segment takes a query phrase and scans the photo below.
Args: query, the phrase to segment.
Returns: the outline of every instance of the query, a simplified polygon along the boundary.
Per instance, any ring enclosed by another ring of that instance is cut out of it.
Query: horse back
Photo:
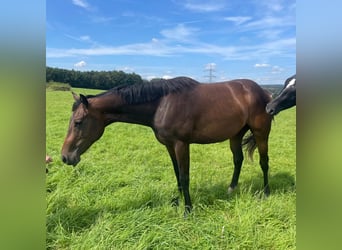
[[[269,97],[263,89],[253,81],[243,79],[226,82],[207,84],[200,84],[191,90],[180,93],[171,94],[164,97],[161,100],[154,119],[157,137],[164,138],[176,138],[193,143],[209,143],[221,141],[231,138],[239,132],[243,127],[260,114],[265,113],[265,107],[269,99]]]
[[[243,110],[257,111],[258,112],[265,113],[265,107],[267,103],[271,101],[272,97],[271,93],[263,88],[255,82],[251,80],[247,79],[238,79],[234,80],[228,81],[211,84],[203,84],[199,86],[203,88],[201,91],[206,95],[219,100],[227,107],[237,107]]]

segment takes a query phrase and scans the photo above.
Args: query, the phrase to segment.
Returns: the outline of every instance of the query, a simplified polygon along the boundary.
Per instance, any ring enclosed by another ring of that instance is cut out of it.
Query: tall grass
[[[176,181],[170,159],[163,145],[159,144],[149,128],[137,125],[119,123],[108,126],[103,136],[83,155],[80,163],[74,168],[63,164],[60,159],[60,151],[67,129],[73,100],[70,91],[48,91],[46,103],[46,151],[55,160],[46,167],[50,168],[46,178],[47,186],[47,248],[52,249],[295,249],[296,227],[296,180],[295,121],[296,109],[292,108],[277,115],[273,124],[269,144],[270,170],[269,174],[271,194],[267,199],[261,197],[263,179],[256,152],[253,161],[244,160],[238,188],[233,194],[227,195],[227,190],[233,171],[232,155],[227,142],[205,145],[191,145],[190,194],[195,208],[187,220],[183,218],[184,205],[181,201],[179,208],[171,206],[171,199],[178,194],[176,190]],[[74,91],[86,94],[96,94],[96,90],[73,89]]]

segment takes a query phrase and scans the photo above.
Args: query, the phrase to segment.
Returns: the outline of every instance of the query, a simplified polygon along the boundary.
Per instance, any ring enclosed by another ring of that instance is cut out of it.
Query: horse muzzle
[[[267,104],[266,107],[266,112],[271,115],[276,115],[277,113],[276,109],[275,109],[274,105]]]
[[[68,165],[72,165],[75,166],[79,163],[81,159],[80,160],[80,156],[81,155],[77,154],[77,152],[74,152],[70,154],[63,154],[63,152],[61,158],[63,162],[64,163]]]

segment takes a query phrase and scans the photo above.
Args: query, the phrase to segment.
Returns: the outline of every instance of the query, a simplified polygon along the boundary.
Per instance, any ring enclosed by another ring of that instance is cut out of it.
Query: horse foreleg
[[[238,182],[241,170],[242,163],[244,158],[241,144],[242,138],[243,137],[239,136],[231,139],[230,140],[230,148],[233,154],[234,170],[231,182],[228,188],[228,194],[232,193],[238,184]]]
[[[173,166],[175,175],[176,177],[178,190],[181,195],[182,192],[182,187],[180,183],[179,176],[179,169],[176,157],[176,155],[174,147],[172,146],[167,145],[166,147],[170,156]],[[171,202],[173,204],[171,205],[178,206],[179,204],[179,196],[173,198]]]
[[[189,190],[189,164],[190,160],[189,153],[189,145],[190,144],[179,141],[175,144],[175,149],[176,157],[179,168],[179,179],[183,193],[185,204],[185,211],[184,215],[186,216],[191,211],[192,207]]]

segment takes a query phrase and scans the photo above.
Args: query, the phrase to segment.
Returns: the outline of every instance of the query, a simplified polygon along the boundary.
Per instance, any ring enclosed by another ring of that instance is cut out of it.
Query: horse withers
[[[266,108],[266,112],[272,115],[276,115],[277,114],[281,111],[292,107],[296,105],[296,75],[294,75],[286,79],[284,86],[277,97],[269,103],[267,104]]]
[[[203,144],[219,142],[230,139],[230,148],[233,154],[234,171],[229,188],[229,192],[237,186],[241,168],[244,157],[241,145],[246,144],[250,157],[257,146],[260,155],[259,162],[263,172],[264,186],[264,192],[267,196],[270,192],[268,184],[268,139],[271,127],[272,116],[266,113],[265,109],[266,105],[271,99],[270,95],[256,83],[247,79],[234,80],[226,82],[207,84],[202,84],[190,78],[184,77],[178,77],[173,79],[156,81],[137,85],[123,85],[94,96],[74,95],[75,102],[72,107],[72,113],[67,134],[61,151],[63,163],[76,166],[81,159],[80,156],[96,141],[103,135],[106,126],[114,122],[123,122],[143,125],[151,128],[159,142],[166,146],[173,165],[179,191],[184,197],[185,213],[190,212],[192,207],[189,190],[189,171],[190,165],[189,150],[190,144],[195,143]],[[243,137],[249,129],[251,132],[247,138]]]

